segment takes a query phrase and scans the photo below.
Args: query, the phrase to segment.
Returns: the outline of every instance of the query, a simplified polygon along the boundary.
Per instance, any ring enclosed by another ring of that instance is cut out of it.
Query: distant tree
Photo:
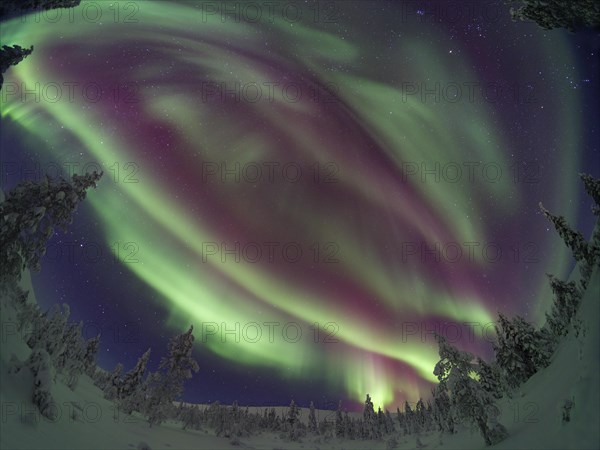
[[[174,401],[178,399],[183,392],[184,382],[192,377],[192,372],[198,372],[199,368],[197,363],[192,356],[194,338],[192,325],[188,331],[171,339],[168,346],[168,356],[162,358],[159,367],[159,371],[152,374],[149,379],[149,390],[146,409],[150,426],[157,425],[165,420]]]
[[[296,404],[294,400],[292,399],[286,415],[287,436],[289,440],[294,441],[298,440],[299,435],[298,430],[300,411]]]
[[[426,414],[426,409],[424,403],[420,397],[416,404],[414,417],[415,419],[415,428],[417,433],[423,432],[425,430]]]
[[[381,437],[378,425],[377,417],[375,413],[373,403],[369,394],[367,393],[363,413],[363,417],[364,431],[363,438],[368,439],[378,439]]]
[[[473,357],[470,353],[461,351],[449,344],[442,336],[436,335],[439,348],[440,361],[435,366],[434,373],[440,382],[445,383],[451,395],[452,406],[458,417],[469,421],[477,425],[487,446],[494,445],[508,436],[506,429],[496,421],[499,411],[495,404],[492,396],[482,388],[480,384],[473,377],[474,370]]]
[[[407,400],[405,402],[404,411],[406,427],[406,433],[404,434],[410,434],[415,433],[417,428],[416,425],[415,414]]]
[[[364,437],[367,433],[364,423],[364,419],[359,418],[358,419],[354,421],[354,427],[353,431],[356,439],[364,439]]]
[[[270,408],[267,414],[267,426],[266,428],[270,431],[274,431],[279,430],[280,426],[280,422],[278,417],[274,408]]]
[[[597,0],[507,0],[511,4],[516,4],[519,6],[510,8],[510,13],[513,19],[533,21],[543,28],[549,30],[557,28],[565,28],[571,31],[584,27],[596,27],[600,26],[600,2]]]
[[[223,408],[218,400],[209,405],[205,415],[208,426],[214,429],[217,436],[221,435],[224,424],[223,413],[222,415]]]
[[[74,174],[70,182],[63,179],[56,180],[47,176],[41,182],[24,181],[8,193],[6,200],[0,204],[0,258],[3,262],[0,269],[0,280],[15,279],[20,279],[22,270],[28,267],[36,270],[40,270],[40,258],[45,254],[47,241],[54,232],[56,226],[66,231],[66,225],[72,222],[72,217],[80,202],[85,198],[87,189],[94,187],[103,174],[94,173],[81,175]]]
[[[308,424],[308,427],[309,431],[315,434],[318,434],[318,429],[315,411],[315,407],[313,402],[311,400],[309,408]]]
[[[342,403],[343,402],[339,401],[337,411],[336,409],[335,424],[335,434],[337,438],[343,438],[345,434],[344,423],[344,421],[342,409]]]
[[[403,413],[401,412],[399,407],[397,407],[397,416],[396,416],[399,428],[399,431],[403,433],[404,434],[406,434],[405,427],[405,418]]]
[[[201,430],[201,416],[200,411],[198,405],[194,405],[193,407],[188,407],[185,411],[182,418],[182,429],[185,430],[188,428],[191,428],[195,430]]]
[[[344,414],[344,436],[348,439],[355,439],[355,432],[353,422],[349,415],[347,411],[345,411]]]
[[[381,407],[378,407],[378,411],[376,413],[376,419],[378,434],[382,436],[386,433],[385,426],[385,422],[383,414]]]
[[[386,409],[385,413],[386,427],[388,433],[392,433],[395,432],[395,431],[394,421],[389,410]]]
[[[237,400],[233,402],[232,407],[225,410],[225,424],[223,436],[237,439],[242,433],[241,420],[241,412]]]
[[[428,400],[427,403],[425,413],[426,411],[426,417],[425,426],[426,430],[433,430],[435,427],[433,419],[433,408],[432,404],[430,400]]]

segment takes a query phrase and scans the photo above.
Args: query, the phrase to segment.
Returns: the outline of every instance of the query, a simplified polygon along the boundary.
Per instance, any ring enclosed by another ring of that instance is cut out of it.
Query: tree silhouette
[[[508,3],[517,5],[511,6],[510,11],[513,20],[530,21],[535,21],[541,28],[549,30],[559,28],[565,28],[573,32],[580,28],[589,27],[600,27],[600,2],[597,0],[508,0]]]
[[[5,45],[0,48],[0,90],[2,89],[3,81],[3,75],[10,66],[15,65],[31,54],[33,50],[33,45],[29,48],[23,48],[19,45],[7,46]]]
[[[8,193],[6,200],[0,204],[0,256],[3,263],[0,269],[0,279],[20,279],[22,270],[26,267],[36,270],[40,270],[40,258],[45,254],[47,241],[52,235],[56,227],[66,230],[66,225],[72,222],[73,214],[79,204],[86,196],[87,189],[94,187],[103,174],[94,172],[83,175],[74,174],[70,182],[62,178],[57,180],[47,176],[39,182],[24,181]]]
[[[68,8],[78,6],[81,2],[81,0],[4,0],[0,6],[0,20],[5,20],[13,17],[22,15],[37,11],[41,11],[59,8]]]

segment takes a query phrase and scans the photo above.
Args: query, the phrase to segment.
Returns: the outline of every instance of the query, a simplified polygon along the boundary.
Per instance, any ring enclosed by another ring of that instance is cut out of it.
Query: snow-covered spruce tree
[[[386,427],[388,433],[394,433],[395,431],[394,421],[389,410],[386,409],[385,413]]]
[[[435,429],[435,425],[433,419],[433,408],[432,404],[428,399],[426,407],[426,420],[425,424],[426,430],[430,431]]]
[[[201,416],[198,404],[192,407],[187,407],[185,410],[181,419],[182,423],[182,429],[185,430],[189,428],[196,430],[201,430]]]
[[[367,394],[366,397],[365,404],[363,412],[363,422],[364,428],[363,439],[369,439],[373,440],[380,439],[381,437],[378,424],[377,417],[375,413],[373,403],[369,394]]]
[[[278,418],[276,412],[274,408],[269,408],[267,416],[267,425],[266,429],[269,431],[275,431],[279,429]]]
[[[84,357],[83,355],[84,369],[85,373],[92,377],[94,376],[96,369],[96,359],[100,344],[100,333],[94,337],[87,340],[85,348]]]
[[[56,367],[59,372],[65,368],[68,360],[72,357],[78,356],[82,357],[83,356],[76,353],[81,350],[82,344],[81,332],[83,325],[83,321],[78,324],[71,322],[65,324],[62,338],[63,344],[60,352],[56,356]]]
[[[346,439],[355,439],[355,433],[353,421],[349,416],[348,411],[344,411],[344,421],[343,419],[344,426],[344,435]]]
[[[153,373],[149,379],[149,390],[146,405],[146,412],[150,426],[161,424],[166,419],[174,401],[178,399],[183,393],[184,382],[192,377],[192,372],[198,372],[199,366],[192,356],[194,338],[192,325],[188,331],[171,338],[168,347],[168,356],[162,358],[157,372]]]
[[[335,436],[340,439],[345,437],[344,436],[344,423],[342,409],[342,403],[343,402],[339,401],[337,411],[336,409],[335,424]]]
[[[489,364],[479,357],[477,359],[476,371],[479,376],[479,382],[484,390],[488,392],[496,399],[500,399],[504,394],[502,375],[499,367],[495,364]]]
[[[404,434],[404,429],[405,427],[404,422],[405,422],[403,413],[400,410],[397,406],[396,419],[397,420],[400,433]]]
[[[80,202],[85,198],[87,189],[94,187],[103,174],[95,172],[81,175],[74,174],[71,181],[60,179],[56,180],[47,176],[39,182],[25,181],[20,184],[9,192],[5,201],[0,204],[0,259],[4,262],[0,267],[0,281],[10,279],[19,280],[23,269],[27,267],[38,271],[40,267],[40,259],[46,251],[46,243],[57,227],[65,231],[66,225],[72,222],[72,217]]]
[[[224,419],[222,428],[219,435],[225,437],[237,437],[239,431],[237,427],[239,420],[239,406],[237,401],[235,400],[230,408],[226,407],[223,408],[223,415]]]
[[[379,432],[382,436],[386,434],[387,432],[386,428],[385,427],[385,418],[383,412],[379,406],[376,414],[377,418],[377,427],[379,431]]]
[[[363,437],[366,433],[364,426],[364,423],[362,419],[359,418],[353,421],[353,434],[357,440],[363,439]]]
[[[202,416],[200,413],[200,409],[198,405],[195,405],[193,409],[192,415],[191,418],[192,423],[191,425],[193,429],[197,430],[201,430],[202,428],[202,422],[203,424]]]
[[[404,412],[405,417],[406,433],[404,434],[410,434],[414,433],[416,428],[415,423],[415,415],[408,401],[405,401]]]
[[[110,375],[110,372],[107,371],[98,366],[97,365],[93,373],[92,378],[94,382],[94,385],[98,387],[104,392],[106,386],[107,386]]]
[[[120,363],[118,363],[110,374],[106,383],[103,389],[104,390],[105,398],[112,400],[117,399],[119,392],[121,388],[122,382],[121,374],[124,366]]]
[[[563,240],[565,244],[572,252],[575,259],[579,262],[585,262],[589,264],[593,264],[592,254],[586,240],[580,232],[572,230],[563,216],[555,216],[546,209],[540,201],[539,206],[543,214],[554,226],[559,235]]]
[[[230,417],[229,424],[230,422],[229,436],[233,439],[229,442],[233,445],[239,445],[239,437],[248,437],[251,432],[252,424],[253,420],[250,415],[247,408],[243,411],[236,400],[228,412]]]
[[[219,401],[214,401],[216,402],[211,403],[207,409],[205,415],[208,426],[214,429],[217,436],[221,435],[224,425],[223,408]]]
[[[17,328],[23,337],[23,340],[27,343],[31,337],[33,335],[45,325],[45,319],[37,303],[25,303],[19,310],[17,314]]]
[[[85,371],[84,357],[85,353],[84,342],[82,338],[81,333],[83,326],[83,321],[78,324],[71,323],[67,326],[63,338],[64,345],[62,352],[58,355],[57,362],[57,370],[65,374],[67,381],[67,385],[73,390],[77,385],[79,377]]]
[[[130,414],[134,411],[140,411],[146,392],[144,382],[144,378],[151,351],[150,347],[148,349],[138,360],[134,368],[125,374],[122,381],[118,394],[120,408],[125,414]]]
[[[29,291],[25,291],[19,286],[15,283],[8,284],[4,284],[0,285],[0,296],[4,296],[5,299],[8,300],[8,305],[12,306],[17,314],[19,313],[28,302]],[[4,306],[1,302],[0,306]]]
[[[550,332],[557,338],[567,335],[572,320],[579,306],[580,295],[577,289],[574,281],[569,282],[565,282],[558,279],[551,274],[547,274],[550,281],[550,285],[554,295],[554,300],[551,308],[550,313],[546,313],[546,324]]]
[[[587,282],[591,276],[594,268],[600,266],[600,226],[597,225],[593,230],[593,234],[589,243],[590,260],[587,265],[583,265],[581,268],[582,280],[582,288],[585,289]],[[592,211],[595,216],[600,217],[600,179],[596,179],[586,174],[581,173],[580,175],[586,191],[594,201],[594,205],[592,207]]]
[[[55,304],[38,319],[34,318],[36,322],[35,326],[31,328],[31,333],[27,335],[26,343],[31,348],[41,346],[47,351],[55,363],[58,357],[62,352],[64,348],[64,337],[66,326],[70,313],[70,309],[67,304],[63,304],[61,309],[59,305]]]
[[[592,211],[595,216],[600,216],[600,179],[596,179],[589,175],[588,174],[580,173],[580,177],[584,185],[584,188],[588,195],[592,198],[594,202],[594,206],[592,206]]]
[[[422,432],[426,430],[425,426],[427,418],[426,417],[426,409],[424,403],[420,397],[416,404],[415,409],[415,416],[416,428],[418,428],[418,433]]]
[[[535,329],[531,324],[518,315],[511,320],[500,314],[496,329],[498,342],[494,346],[497,363],[503,373],[509,388],[514,389],[531,377],[535,373],[548,365],[552,352],[552,344],[550,335]]]
[[[503,425],[499,424],[496,420],[500,410],[495,406],[493,396],[483,389],[479,383],[472,376],[475,372],[473,357],[470,353],[458,350],[447,342],[442,336],[436,334],[436,339],[438,343],[440,360],[436,365],[433,372],[440,382],[445,382],[450,393],[451,403],[456,415],[460,419],[466,420],[477,425],[487,446],[494,445],[509,436]]]
[[[311,401],[309,406],[308,425],[308,429],[311,433],[316,434],[318,434],[318,430],[316,416],[314,403]]]
[[[58,361],[67,344],[65,339],[68,328],[68,320],[70,316],[70,308],[68,304],[64,303],[61,309],[57,304],[52,308],[48,317],[48,324],[45,336],[43,340],[46,344],[46,349],[56,365],[58,365]]]
[[[58,410],[54,405],[52,394],[52,388],[54,384],[56,373],[51,357],[44,348],[38,346],[33,349],[29,357],[24,365],[29,368],[33,376],[34,381],[32,401],[36,405],[43,416],[51,420],[55,420],[57,415]]]
[[[31,348],[37,346],[38,342],[43,342],[45,346],[49,338],[49,316],[54,316],[59,314],[59,306],[55,303],[50,309],[43,313],[41,313],[38,318],[34,308],[27,312],[33,322],[35,322],[35,326],[32,326],[25,337],[26,344]],[[62,338],[62,332],[59,338]]]
[[[451,402],[445,382],[441,381],[433,390],[433,398],[434,402],[433,407],[433,414],[435,422],[438,427],[438,431],[446,431],[453,435],[455,430],[454,425],[455,425],[453,415],[451,408]]]
[[[298,428],[300,415],[300,411],[296,404],[294,400],[292,399],[285,418],[287,439],[291,441],[297,441],[300,436],[299,430]]]
[[[565,243],[572,251],[574,257],[580,264],[580,274],[581,272],[580,286],[582,291],[586,289],[588,281],[595,267],[600,266],[600,227],[596,226],[593,231],[592,237],[589,243],[585,241],[583,235],[579,232],[571,230],[565,218],[561,216],[555,216],[548,212],[540,202],[540,207],[543,213],[552,223]],[[580,177],[584,185],[586,192],[592,197],[594,204],[592,207],[592,211],[596,216],[600,216],[600,180],[594,178],[587,174],[579,173]]]

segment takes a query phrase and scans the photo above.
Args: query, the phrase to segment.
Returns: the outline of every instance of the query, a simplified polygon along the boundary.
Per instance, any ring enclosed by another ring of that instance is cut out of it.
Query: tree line
[[[540,204],[540,210],[552,224],[579,264],[581,275],[579,282],[561,280],[548,274],[553,301],[543,326],[538,329],[522,317],[508,318],[500,313],[495,327],[497,339],[493,346],[494,360],[487,362],[448,343],[442,336],[436,335],[440,359],[432,371],[439,382],[432,390],[430,400],[419,399],[413,408],[407,401],[402,412],[399,407],[394,414],[380,408],[376,412],[370,396],[366,395],[362,417],[351,417],[340,402],[334,420],[317,420],[314,405],[311,401],[307,423],[300,420],[300,410],[293,400],[285,413],[279,414],[272,408],[252,413],[236,404],[226,406],[216,402],[204,408],[182,403],[185,382],[200,368],[192,355],[194,339],[192,326],[185,332],[171,338],[165,355],[154,373],[147,370],[151,349],[145,352],[130,371],[124,373],[122,363],[109,373],[96,365],[96,356],[100,346],[100,335],[86,340],[82,336],[83,323],[69,322],[70,311],[67,304],[55,305],[44,313],[18,285],[23,269],[39,270],[49,237],[58,229],[65,230],[80,202],[84,200],[88,189],[96,186],[103,173],[74,175],[70,181],[48,177],[38,182],[25,181],[12,190],[0,205],[0,256],[4,263],[0,269],[0,286],[16,312],[16,324],[19,331],[27,331],[25,343],[32,350],[26,361],[11,360],[11,372],[30,370],[34,378],[32,401],[44,416],[53,419],[52,386],[59,376],[70,389],[75,389],[80,376],[86,373],[123,414],[139,413],[154,427],[168,420],[179,421],[183,429],[212,429],[216,435],[236,439],[265,431],[278,432],[283,439],[297,441],[310,434],[326,440],[332,438],[370,440],[388,439],[388,448],[395,448],[399,436],[414,435],[419,447],[421,433],[432,431],[454,435],[462,424],[471,424],[478,429],[487,445],[493,445],[507,437],[506,428],[497,421],[499,411],[495,401],[505,396],[511,397],[519,387],[538,371],[548,366],[561,340],[571,333],[580,333],[582,325],[576,314],[592,273],[600,265],[600,229],[597,225],[589,243],[579,231],[572,230],[564,217],[553,215]],[[600,180],[581,173],[583,186],[594,202],[593,215],[600,216]]]

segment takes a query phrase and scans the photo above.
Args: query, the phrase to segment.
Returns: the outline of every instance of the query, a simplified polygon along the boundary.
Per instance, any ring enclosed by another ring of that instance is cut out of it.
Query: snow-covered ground
[[[112,403],[103,398],[101,390],[94,385],[89,377],[83,375],[75,391],[71,391],[59,378],[52,392],[58,417],[53,422],[41,416],[31,401],[33,380],[27,369],[15,374],[9,373],[13,355],[21,361],[26,360],[31,351],[14,327],[15,313],[2,297],[2,333],[0,345],[0,392],[1,414],[0,449],[131,449],[144,448],[140,443],[146,443],[152,449],[227,449],[231,448],[276,449],[386,449],[387,441],[356,441],[307,437],[301,442],[285,442],[276,432],[240,439],[236,446],[227,438],[216,437],[211,431],[182,430],[179,423],[167,423],[151,429],[141,416],[117,415]],[[513,399],[503,399],[498,403],[501,410],[500,422],[509,430],[510,437],[493,448],[503,449],[600,449],[600,399],[599,324],[600,272],[596,267],[577,314],[583,326],[578,336],[571,332],[557,350],[550,366],[536,374],[523,385]],[[467,449],[485,448],[482,438],[477,430],[463,427],[457,434],[424,433],[420,437],[422,448]],[[398,448],[417,448],[416,436],[398,437]],[[563,422],[563,407],[568,399],[573,402],[569,422]],[[26,272],[21,285],[32,292],[29,276]],[[320,418],[332,411],[318,411]],[[306,419],[308,411],[303,409],[302,418]]]

